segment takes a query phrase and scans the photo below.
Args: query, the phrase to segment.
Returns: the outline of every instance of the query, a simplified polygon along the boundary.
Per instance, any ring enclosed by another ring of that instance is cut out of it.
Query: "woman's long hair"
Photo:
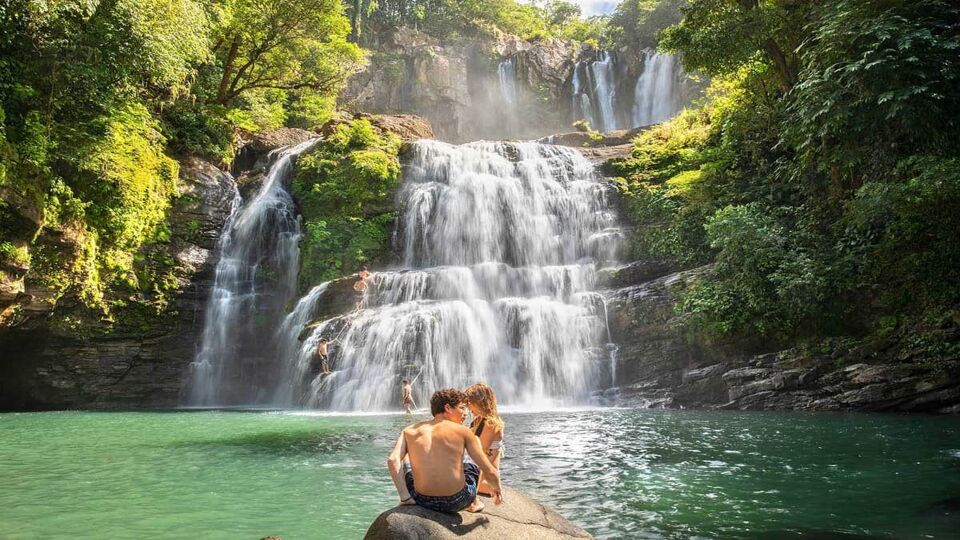
[[[498,413],[496,395],[491,387],[483,383],[476,383],[467,388],[464,392],[468,402],[476,405],[481,413],[481,417],[486,422],[499,431],[503,431],[504,423]]]

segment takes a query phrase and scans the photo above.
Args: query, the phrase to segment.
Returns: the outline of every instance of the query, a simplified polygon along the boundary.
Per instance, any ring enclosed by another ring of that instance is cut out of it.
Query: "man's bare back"
[[[473,436],[467,427],[445,420],[438,421],[430,420],[411,425],[403,430],[417,491],[426,495],[443,496],[453,494],[463,488],[464,480],[462,465],[466,436]]]

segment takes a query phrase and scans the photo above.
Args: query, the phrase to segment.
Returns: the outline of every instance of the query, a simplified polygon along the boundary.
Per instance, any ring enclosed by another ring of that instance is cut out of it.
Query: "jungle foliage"
[[[935,332],[960,326],[960,132],[960,9],[954,3],[937,0],[832,0],[817,3],[786,0],[691,0],[680,22],[663,32],[661,45],[682,54],[686,68],[712,74],[714,81],[705,104],[637,137],[631,157],[619,164],[630,213],[639,226],[633,246],[635,256],[669,256],[689,266],[714,262],[713,270],[686,294],[681,308],[695,327],[718,340],[738,339],[759,350],[830,337]],[[928,347],[932,354],[957,354],[957,344],[940,341]]]
[[[574,2],[560,0],[532,3],[513,0],[348,0],[348,10],[351,21],[351,40],[375,48],[380,37],[401,25],[422,31],[439,39],[446,40],[502,32],[515,35],[528,40],[536,40],[551,37],[596,42],[601,39],[605,26],[605,17],[582,18],[579,6]]]
[[[226,164],[232,158],[235,135],[287,124],[314,126],[329,118],[334,98],[345,78],[363,64],[363,50],[347,41],[350,27],[340,0],[297,0],[289,2],[258,0],[65,0],[61,1],[9,0],[0,3],[0,283],[4,291],[3,306],[8,305],[7,284],[23,277],[51,303],[66,294],[104,312],[128,299],[145,295],[159,297],[172,282],[168,273],[155,271],[167,263],[144,259],[145,246],[168,242],[167,211],[177,193],[178,165],[171,153],[199,154]]]
[[[357,271],[360,263],[385,262],[389,255],[389,242],[394,220],[392,204],[400,175],[399,153],[401,144],[397,136],[388,132],[381,132],[365,118],[338,124],[324,140],[298,160],[298,171],[293,184],[293,192],[300,206],[304,221],[304,238],[301,249],[300,287],[305,290],[318,283]]]

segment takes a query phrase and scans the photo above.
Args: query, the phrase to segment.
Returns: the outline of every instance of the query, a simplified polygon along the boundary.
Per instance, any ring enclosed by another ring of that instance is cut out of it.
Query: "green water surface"
[[[608,410],[507,414],[506,455],[503,465],[505,482],[528,492],[602,538],[960,538],[960,421],[954,418],[911,416]],[[332,416],[287,412],[194,412],[104,413],[83,412],[0,414],[0,539],[152,538],[255,539],[272,534],[286,540],[360,538],[378,513],[395,503],[396,494],[386,473],[385,458],[406,418],[399,416]]]

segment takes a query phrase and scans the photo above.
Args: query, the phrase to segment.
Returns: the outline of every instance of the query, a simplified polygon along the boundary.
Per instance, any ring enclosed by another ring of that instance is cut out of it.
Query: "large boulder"
[[[490,499],[482,499],[487,507],[482,513],[461,512],[453,514],[438,513],[418,506],[399,506],[382,513],[369,528],[364,540],[438,540],[463,538],[481,540],[549,540],[588,539],[594,537],[547,507],[527,497],[515,489],[504,488],[505,503],[495,506]]]
[[[339,125],[357,119],[366,119],[375,127],[382,131],[393,133],[405,141],[411,141],[421,139],[431,139],[436,136],[429,122],[420,116],[409,114],[380,114],[358,113],[352,114],[341,112],[328,121],[318,131],[323,136],[328,136]]]
[[[266,165],[266,159],[270,152],[284,147],[297,145],[317,136],[315,133],[304,129],[284,127],[255,134],[252,139],[240,147],[232,163],[231,171],[237,175]]]

